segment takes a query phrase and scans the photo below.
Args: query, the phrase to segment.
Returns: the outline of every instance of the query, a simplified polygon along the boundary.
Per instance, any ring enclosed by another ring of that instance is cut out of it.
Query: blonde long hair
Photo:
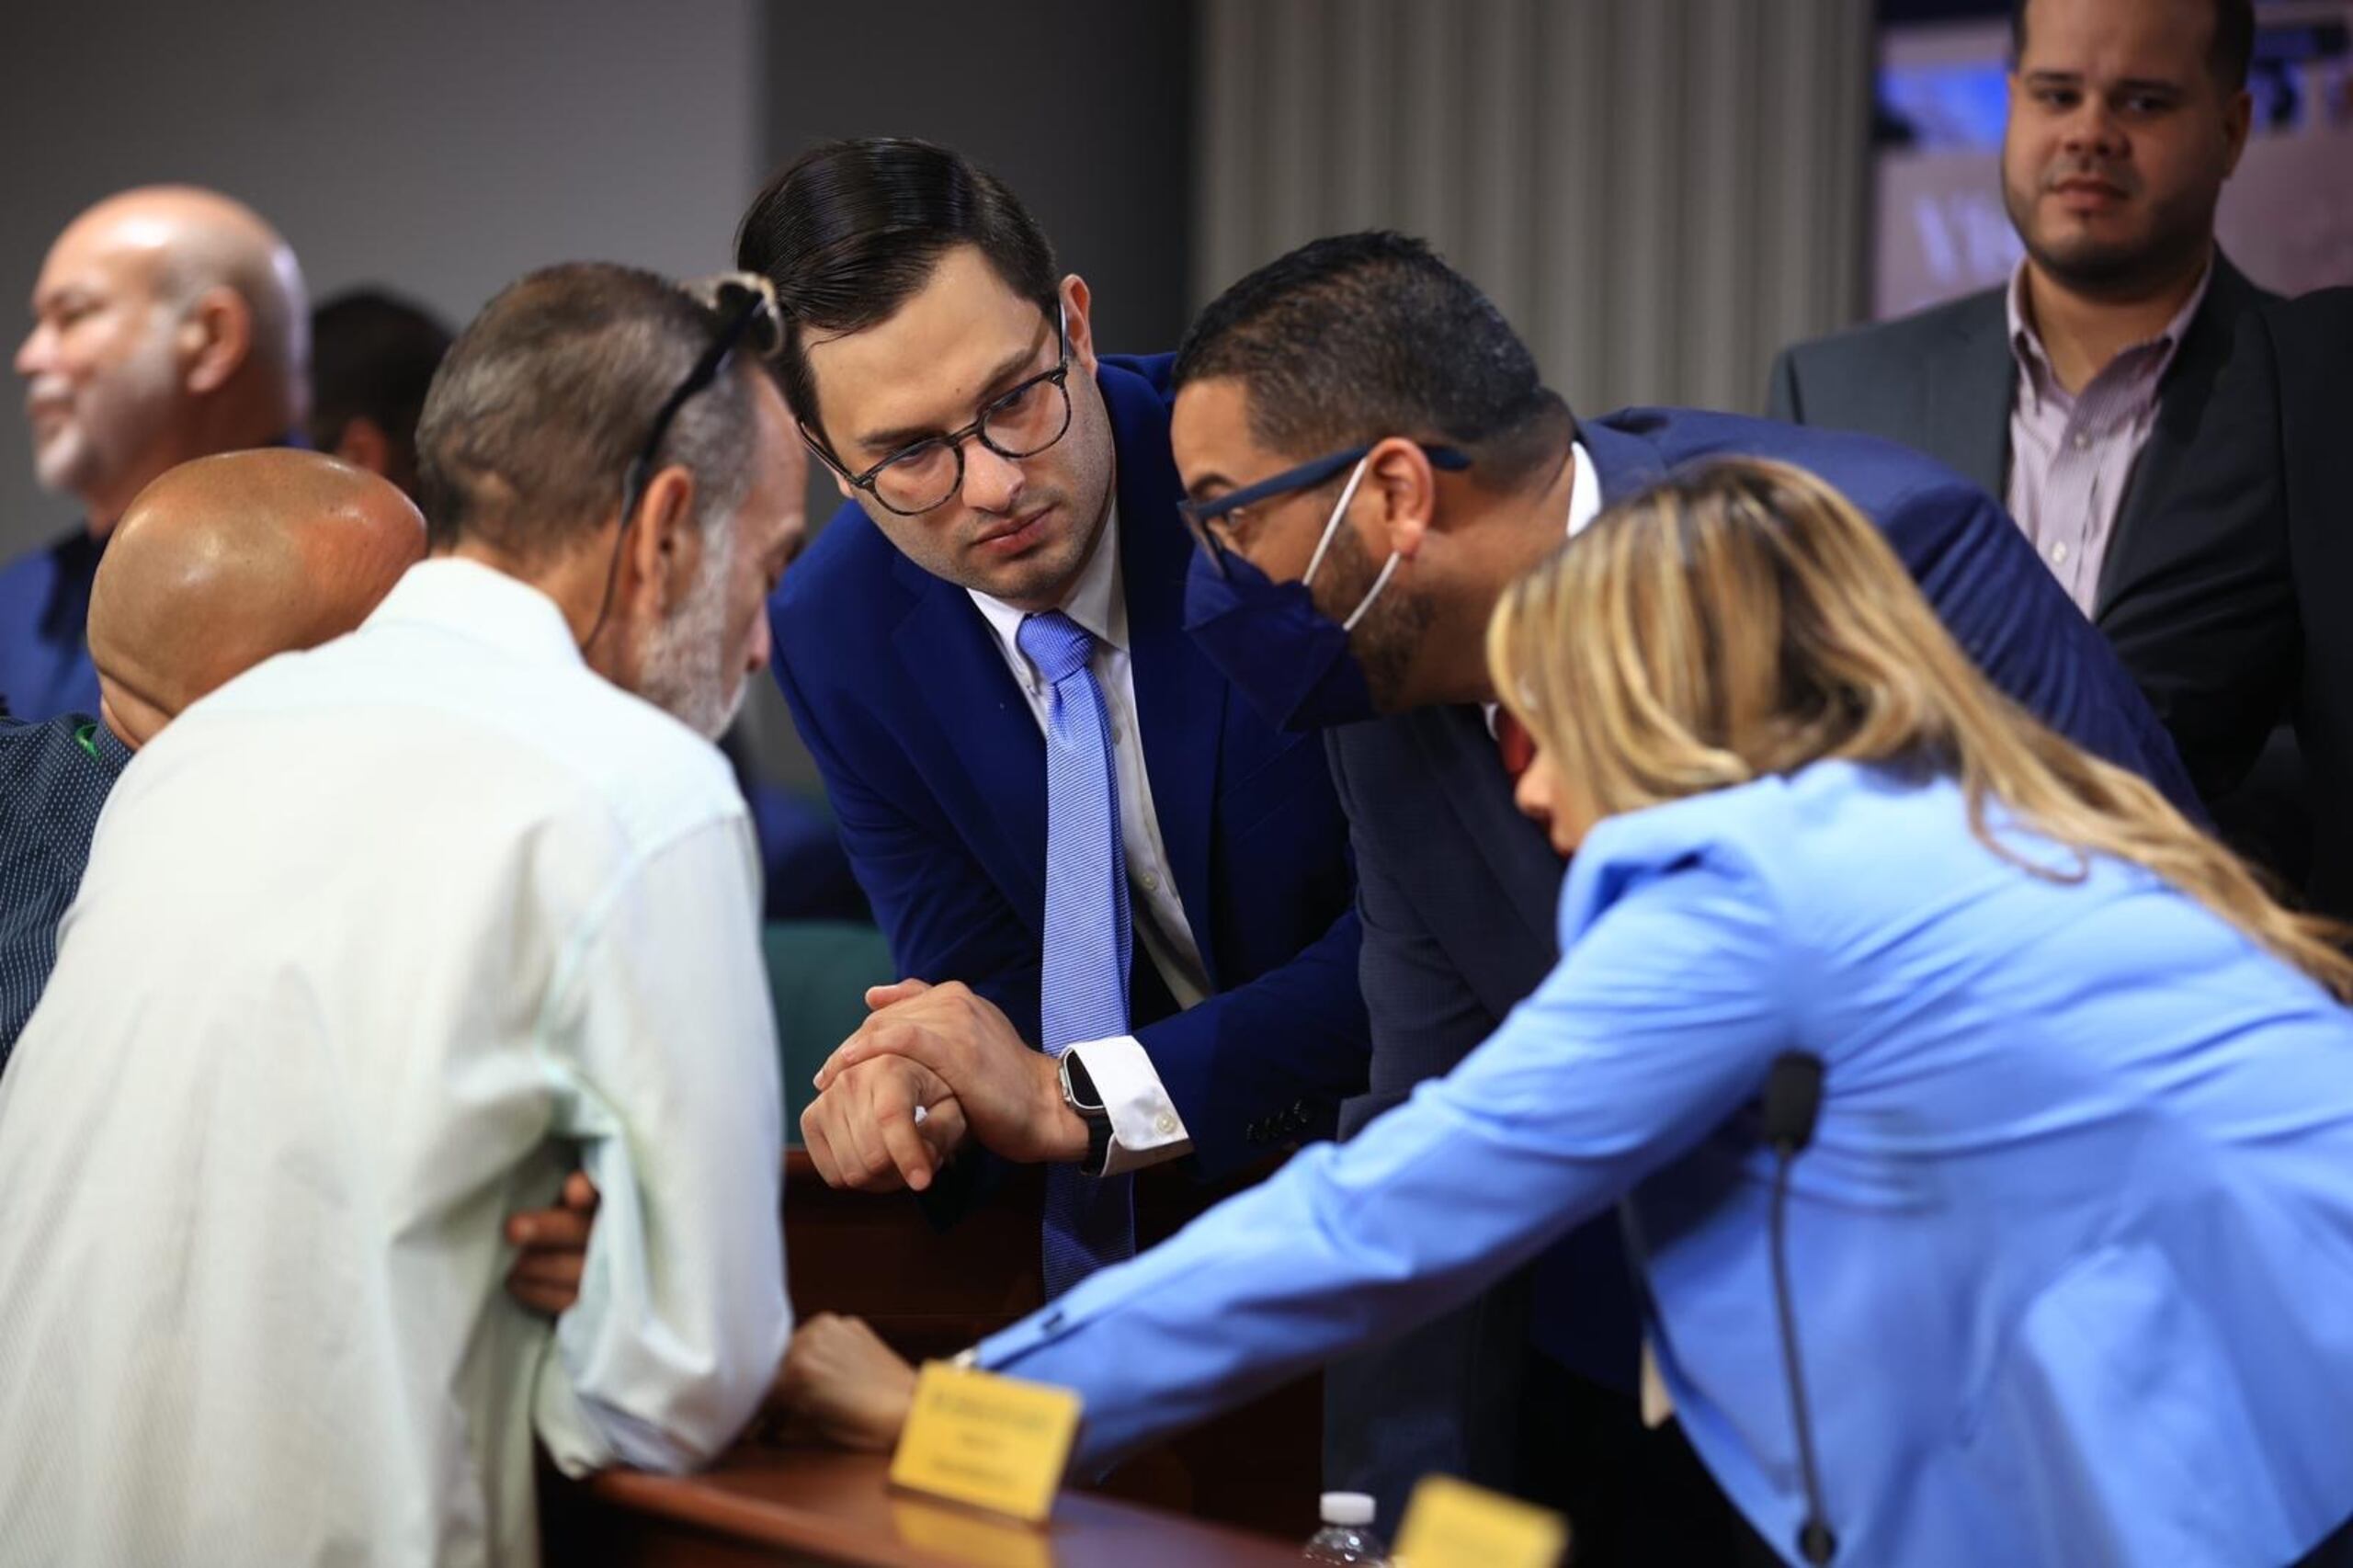
[[[1828,484],[1786,463],[1724,460],[1672,477],[1616,506],[1506,591],[1488,627],[1487,655],[1498,693],[1548,753],[1563,783],[1606,816],[1836,759],[1893,765],[1959,778],[1973,834],[1991,849],[2038,877],[2080,881],[2096,852],[2143,866],[2343,999],[2353,999],[2347,927],[2282,908],[2234,854],[2188,823],[2152,786],[2048,730],[1990,685],[1947,632],[1878,530]],[[2080,858],[2073,870],[2038,863],[2005,846],[1986,827],[1988,799]]]

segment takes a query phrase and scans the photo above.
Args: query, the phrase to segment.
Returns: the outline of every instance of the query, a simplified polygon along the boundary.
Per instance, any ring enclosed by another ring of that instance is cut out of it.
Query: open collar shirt
[[[673,1471],[707,1460],[732,1437],[769,1383],[790,1329],[779,1220],[781,1122],[774,1032],[757,940],[759,886],[746,813],[719,752],[668,716],[590,673],[551,599],[481,564],[441,559],[415,567],[355,635],[268,662],[189,709],[136,756],[108,805],[49,989],[0,1084],[0,1508],[12,1561],[472,1564],[537,1561],[533,1438],[569,1473],[613,1462]],[[551,1326],[505,1295],[506,1215],[549,1203],[575,1163],[603,1194],[576,1303]]]
[[[2028,310],[2026,264],[2021,261],[2006,293],[2008,337],[2016,372],[2009,426],[2011,456],[2007,499],[2010,511],[2048,566],[2086,617],[2096,613],[2100,577],[2132,468],[2154,425],[2161,382],[2212,280],[2212,263],[2180,310],[2156,336],[2121,350],[2077,392],[2069,393],[2055,373]]]

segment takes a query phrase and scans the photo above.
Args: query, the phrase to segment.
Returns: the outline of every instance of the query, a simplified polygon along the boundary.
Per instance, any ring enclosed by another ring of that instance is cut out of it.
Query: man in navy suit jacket
[[[1169,359],[1097,357],[1085,282],[1056,275],[1048,244],[1008,189],[951,152],[918,142],[878,140],[821,145],[778,176],[745,219],[738,261],[775,280],[789,329],[781,372],[806,439],[850,500],[790,574],[772,605],[777,676],[824,778],[850,858],[907,981],[870,997],[877,1011],[825,1073],[801,1131],[820,1171],[841,1186],[925,1188],[964,1138],[1013,1159],[1070,1162],[1096,1176],[1188,1153],[1213,1175],[1332,1128],[1339,1100],[1360,1088],[1367,1046],[1346,835],[1320,745],[1261,722],[1191,642],[1180,622],[1190,546],[1167,442]],[[1051,610],[1086,627],[1117,761],[1121,857],[1134,933],[1125,1035],[1070,1047],[1097,1096],[1072,1095],[1039,1050],[1048,860],[1047,696],[1016,634],[1024,617]]]
[[[286,243],[257,215],[232,199],[191,187],[151,187],[119,193],[98,203],[69,223],[48,253],[33,293],[34,322],[14,361],[24,381],[36,473],[44,487],[75,497],[85,516],[70,532],[0,565],[0,710],[29,722],[97,710],[98,687],[85,633],[93,582],[109,534],[132,498],[165,470],[202,455],[289,442],[305,395],[305,322],[300,270]]]
[[[2116,657],[1986,493],[1939,465],[1885,441],[1711,414],[1643,408],[1581,422],[1540,381],[1532,358],[1490,302],[1415,240],[1379,233],[1317,241],[1242,279],[1203,312],[1177,357],[1172,442],[1205,543],[1192,607],[1208,645],[1245,693],[1283,705],[1347,620],[1347,656],[1361,669],[1362,711],[1324,706],[1328,750],[1353,836],[1363,926],[1362,977],[1373,1033],[1370,1093],[1342,1109],[1344,1136],[1462,1060],[1552,968],[1562,862],[1512,801],[1512,778],[1493,725],[1483,628],[1502,586],[1611,502],[1678,464],[1722,453],[1778,458],[1819,472],[1877,521],[1962,646],[2021,708],[2197,809],[2171,743]],[[1580,1562],[1717,1561],[1740,1549],[1737,1527],[1671,1437],[1645,1433],[1635,1420],[1638,1323],[1614,1226],[1580,1231],[1518,1281],[1327,1376],[1327,1483],[1374,1491],[1387,1517],[1422,1473],[1463,1475],[1564,1507],[1577,1524]],[[1316,631],[1299,612],[1294,586],[1311,566]],[[1541,1301],[1542,1355],[1528,1355],[1531,1295]]]

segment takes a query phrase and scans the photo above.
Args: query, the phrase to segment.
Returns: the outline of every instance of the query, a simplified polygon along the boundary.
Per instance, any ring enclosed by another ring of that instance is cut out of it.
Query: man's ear
[[[1372,554],[1381,559],[1392,552],[1409,562],[1415,558],[1434,523],[1438,497],[1434,468],[1418,443],[1393,436],[1376,444],[1368,454],[1358,506],[1363,506],[1362,494],[1370,493],[1376,510],[1370,517]]]
[[[1074,273],[1063,278],[1060,290],[1063,313],[1063,324],[1072,359],[1091,377],[1097,373],[1097,352],[1091,331],[1091,291],[1083,278]]]
[[[172,716],[158,701],[125,685],[110,671],[99,674],[100,718],[109,731],[130,749],[136,751],[169,722]]]
[[[223,285],[206,290],[188,311],[176,332],[185,384],[190,392],[211,392],[225,385],[250,356],[253,338],[252,308],[238,292]]]
[[[356,415],[347,422],[335,441],[331,456],[380,476],[388,476],[392,455],[391,440],[381,426],[366,415]]]
[[[694,476],[685,466],[673,464],[659,470],[646,484],[633,518],[621,519],[627,533],[621,549],[620,581],[615,588],[616,600],[650,622],[666,619],[689,594],[704,543],[692,520],[697,490]]]

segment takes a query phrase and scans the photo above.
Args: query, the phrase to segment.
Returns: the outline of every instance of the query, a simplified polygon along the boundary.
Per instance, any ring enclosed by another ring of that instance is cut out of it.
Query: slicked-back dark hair
[[[517,560],[542,560],[600,528],[620,505],[625,472],[650,434],[660,407],[724,325],[717,312],[669,280],[648,271],[605,263],[574,263],[535,271],[500,292],[460,335],[433,380],[417,430],[420,497],[434,548],[476,538]],[[665,435],[654,466],[684,465],[697,477],[694,527],[732,516],[748,490],[756,426],[752,378],[762,373],[754,356],[738,353],[716,381],[684,403]]]
[[[319,305],[311,320],[312,402],[308,428],[313,449],[333,452],[350,420],[364,417],[375,424],[397,448],[413,454],[415,428],[431,380],[453,337],[449,326],[420,307],[381,290],[355,289]]]
[[[2256,28],[2253,0],[2213,0],[2214,30],[2209,41],[2208,62],[2211,74],[2227,93],[2235,93],[2246,86]],[[2023,56],[2027,40],[2029,0],[2012,0],[2010,22],[2011,59],[2013,65]]]
[[[1388,231],[1371,231],[1315,240],[1256,269],[1229,288],[1200,312],[1186,335],[1173,369],[1174,386],[1219,378],[1237,379],[1249,392],[1249,424],[1256,438],[1274,451],[1302,459],[1393,436],[1444,442],[1470,452],[1478,483],[1505,489],[1558,453],[1571,427],[1564,402],[1542,383],[1534,358],[1491,301],[1418,239]]]
[[[1051,323],[1056,317],[1060,277],[1051,243],[1008,187],[954,151],[913,139],[870,138],[825,142],[810,149],[771,179],[748,209],[737,230],[737,267],[763,274],[775,285],[787,328],[779,370],[788,403],[813,435],[820,432],[815,391],[803,349],[804,333],[847,334],[869,329],[889,319],[926,285],[941,258],[955,246],[972,244],[1014,293],[1035,303]]]

